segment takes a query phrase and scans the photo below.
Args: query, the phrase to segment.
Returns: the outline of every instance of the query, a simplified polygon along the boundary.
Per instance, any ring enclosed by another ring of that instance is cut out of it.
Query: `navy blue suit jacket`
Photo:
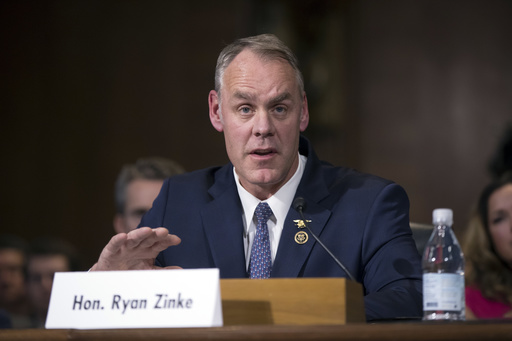
[[[405,191],[396,184],[384,179],[345,168],[333,166],[319,160],[307,140],[301,136],[299,152],[309,158],[296,194],[306,200],[305,218],[311,221],[309,227],[349,270],[364,289],[367,320],[420,317],[422,313],[421,274],[420,258],[414,243],[409,225],[409,202]],[[184,268],[219,268],[221,278],[247,278],[243,241],[242,208],[234,179],[232,163],[221,167],[215,167],[176,176],[166,180],[152,208],[143,218],[140,226],[165,227],[183,240],[180,245],[170,247],[159,254],[155,264],[162,266],[178,265]],[[293,238],[298,230],[293,221],[301,217],[292,207],[288,212],[272,269],[272,277],[347,277],[345,273],[312,237],[303,246],[296,243]]]

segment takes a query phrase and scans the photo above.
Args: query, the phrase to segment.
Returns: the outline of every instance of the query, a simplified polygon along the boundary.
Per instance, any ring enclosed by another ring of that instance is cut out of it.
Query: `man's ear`
[[[209,115],[212,126],[218,131],[221,132],[223,131],[223,124],[220,112],[219,98],[218,94],[215,90],[211,90],[209,94],[208,100],[209,106]]]
[[[309,123],[309,114],[307,97],[305,92],[304,91],[303,97],[302,108],[300,120],[300,130],[301,132],[305,131]]]
[[[126,232],[125,224],[124,223],[124,219],[122,215],[123,214],[117,213],[114,217],[113,221],[113,225],[114,229],[117,234],[120,233]]]

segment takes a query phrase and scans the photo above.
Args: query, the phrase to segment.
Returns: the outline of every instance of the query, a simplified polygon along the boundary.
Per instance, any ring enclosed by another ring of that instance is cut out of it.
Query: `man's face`
[[[243,187],[261,200],[265,200],[272,195],[293,176],[298,164],[298,148],[300,133],[306,129],[309,119],[306,96],[300,92],[294,70],[287,62],[280,60],[265,61],[248,49],[240,53],[225,70],[221,92],[220,107],[218,94],[214,91],[210,92],[209,101],[211,123],[219,131],[224,132],[227,154],[234,166]]]
[[[27,290],[35,309],[42,314],[46,312],[48,308],[53,282],[54,273],[69,271],[69,263],[65,255],[56,255],[36,255],[31,257],[27,266]]]
[[[7,304],[10,302],[15,302],[25,295],[24,288],[24,272],[23,268],[24,262],[24,257],[23,253],[15,249],[8,248],[0,250],[0,302],[2,305]]]
[[[117,233],[123,232],[127,233],[132,230],[136,229],[141,220],[143,215],[151,208],[154,200],[157,196],[163,184],[163,180],[156,180],[136,179],[128,184],[126,191],[126,200],[124,213],[116,215],[114,219],[114,227]]]

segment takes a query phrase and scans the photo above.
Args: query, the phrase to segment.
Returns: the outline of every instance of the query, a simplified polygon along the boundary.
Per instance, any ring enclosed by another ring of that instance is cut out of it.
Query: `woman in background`
[[[464,250],[466,261],[466,319],[491,319],[512,318],[512,172],[509,172],[499,179],[494,181],[485,188],[480,196],[476,209],[471,219],[464,242]]]

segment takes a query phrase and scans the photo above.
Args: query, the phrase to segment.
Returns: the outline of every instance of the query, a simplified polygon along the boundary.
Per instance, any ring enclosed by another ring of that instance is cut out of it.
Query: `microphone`
[[[348,270],[334,254],[325,246],[322,242],[312,231],[309,227],[305,218],[304,219],[303,211],[306,207],[306,203],[303,197],[296,197],[292,205],[294,209],[298,212],[301,218],[304,223],[304,225],[309,232],[314,238],[332,258],[337,264],[348,276],[351,280],[356,281],[352,274]]]

